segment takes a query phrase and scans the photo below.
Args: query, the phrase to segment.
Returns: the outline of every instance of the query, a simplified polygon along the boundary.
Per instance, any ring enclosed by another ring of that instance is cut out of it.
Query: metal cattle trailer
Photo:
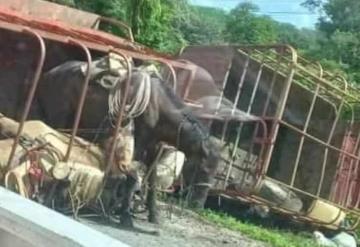
[[[180,57],[190,61],[208,70],[213,77],[220,92],[220,101],[227,99],[233,101],[233,107],[239,109],[248,114],[259,117],[266,122],[266,126],[261,128],[261,122],[251,123],[230,121],[226,122],[212,123],[211,133],[221,140],[224,148],[223,155],[224,161],[218,173],[216,186],[211,193],[256,204],[264,204],[279,212],[290,215],[293,219],[309,222],[331,228],[340,228],[347,214],[359,218],[360,187],[359,180],[360,130],[355,121],[358,117],[353,109],[360,104],[359,91],[348,84],[343,77],[324,71],[319,63],[312,63],[299,56],[293,47],[284,45],[262,46],[242,46],[189,46],[180,51]],[[351,227],[356,227],[359,220],[355,221]]]
[[[68,160],[74,147],[75,137],[84,130],[78,128],[85,102],[91,69],[90,64],[93,59],[112,53],[116,54],[121,57],[127,62],[128,70],[128,79],[126,83],[124,96],[122,100],[122,110],[118,117],[114,130],[114,134],[120,130],[131,76],[131,60],[136,60],[142,62],[153,62],[161,65],[169,71],[169,78],[176,89],[176,81],[175,68],[188,71],[188,80],[191,80],[194,69],[193,65],[172,60],[171,57],[161,54],[134,42],[129,27],[120,22],[101,17],[97,15],[39,0],[15,1],[0,0],[0,82],[4,90],[0,90],[0,112],[7,117],[19,121],[19,125],[9,158],[5,164],[1,164],[0,175],[0,180],[3,181],[5,175],[13,163],[16,153],[16,148],[19,144],[25,121],[30,120],[44,120],[36,114],[36,105],[34,101],[34,97],[41,74],[67,61],[75,60],[84,61],[88,63],[82,89],[79,95],[75,120],[72,128],[68,130],[61,130],[71,134],[64,162]],[[98,23],[104,20],[109,23],[122,28],[128,31],[128,38],[122,38],[97,29]],[[114,157],[115,142],[112,143],[108,165]]]
[[[250,122],[242,123],[221,119],[211,118],[212,133],[226,144],[227,154],[217,178],[217,184],[212,192],[256,203],[264,203],[299,220],[306,220],[331,227],[338,227],[347,213],[359,216],[358,170],[360,133],[358,125],[354,124],[355,119],[353,107],[359,102],[358,92],[342,78],[323,71],[319,64],[313,64],[298,56],[295,50],[288,46],[258,46],[206,47],[186,47],[181,57],[192,61],[208,70],[212,75],[221,93],[219,97],[225,97],[233,101],[234,107],[254,116]],[[187,102],[196,101],[188,97],[196,67],[184,61],[175,61],[172,57],[157,53],[141,45],[134,42],[130,29],[122,23],[78,10],[39,0],[0,0],[0,81],[7,90],[0,92],[0,107],[5,115],[20,121],[20,125],[5,169],[11,165],[24,123],[30,117],[35,120],[33,99],[41,73],[67,61],[75,59],[91,62],[93,58],[110,53],[116,53],[130,63],[130,59],[157,62],[168,68],[176,89],[176,69],[188,70],[187,87],[181,94]],[[264,194],[265,184],[277,184],[289,196],[300,198],[303,204],[300,210],[291,210],[279,202],[275,202]],[[76,120],[70,132],[71,136],[66,157],[68,158],[73,146],[74,139],[79,131],[78,127],[89,81],[87,76],[79,99]],[[127,38],[121,38],[99,30],[102,21],[126,30]],[[121,127],[123,114],[119,114],[115,134]],[[1,96],[5,95],[12,100],[5,102]],[[325,210],[324,215],[318,213]]]

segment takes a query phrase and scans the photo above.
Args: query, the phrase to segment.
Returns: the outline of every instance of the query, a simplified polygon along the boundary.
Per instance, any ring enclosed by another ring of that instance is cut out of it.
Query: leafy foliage
[[[256,44],[271,43],[277,40],[277,36],[276,23],[270,18],[265,16],[257,17],[253,12],[258,10],[257,6],[249,2],[241,3],[230,12],[227,22],[226,27],[226,39],[232,43],[245,43]]]
[[[74,7],[124,21],[131,25],[136,41],[163,52],[177,52],[182,46],[190,44],[214,44],[231,43],[254,44],[285,43],[292,45],[299,50],[301,54],[324,63],[324,67],[342,73],[347,72],[349,80],[360,81],[360,42],[360,0],[304,0],[303,5],[314,11],[318,11],[324,14],[318,23],[317,30],[299,29],[290,24],[278,23],[269,17],[257,14],[258,7],[250,2],[241,3],[229,12],[214,8],[195,6],[191,6],[187,0],[57,0],[48,0],[50,1]],[[122,34],[117,30],[110,30],[118,34]]]
[[[225,28],[225,23],[227,19],[227,14],[222,10],[213,8],[192,6],[190,7],[186,16],[187,18],[182,19],[182,21],[174,23],[176,30],[179,30],[187,44],[212,44],[223,43],[224,39],[223,35]]]

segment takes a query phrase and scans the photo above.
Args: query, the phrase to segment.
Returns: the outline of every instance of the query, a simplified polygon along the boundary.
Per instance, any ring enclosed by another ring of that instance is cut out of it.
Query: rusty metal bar
[[[343,96],[347,96],[353,99],[354,100],[359,101],[359,98],[355,97],[354,95],[350,94],[336,86],[335,86],[323,79],[309,71],[305,68],[299,64],[297,62],[296,67],[298,69],[304,72],[311,77],[319,81],[322,85],[323,86],[331,88],[334,90],[343,97]],[[244,46],[249,49],[262,48],[266,49],[268,47],[268,48],[277,47],[284,47],[281,45],[277,45],[279,46],[274,45],[274,46]],[[288,46],[287,45],[287,49],[296,51],[292,48],[293,47]],[[352,87],[348,85],[347,88],[349,88],[349,87],[353,89]],[[292,61],[294,57],[295,56],[292,56]],[[297,54],[296,57],[298,57]],[[288,58],[283,58],[286,59]],[[279,61],[274,61],[277,62]]]
[[[260,66],[260,68],[257,75],[254,87],[250,100],[249,105],[247,111],[248,115],[249,114],[251,113],[253,104],[255,100],[256,93],[260,84],[260,80],[262,75],[263,69],[264,67],[262,63]]]
[[[360,223],[360,216],[358,215],[357,214],[358,217],[356,221],[350,229],[347,230],[352,231],[353,231],[357,229]]]
[[[324,86],[331,88],[336,91],[336,92],[340,94],[341,97],[347,96],[347,97],[351,98],[356,101],[360,100],[359,99],[355,97],[351,94],[349,94],[346,92],[337,87],[336,87],[325,80],[321,78],[319,78],[315,75],[310,72],[309,72],[304,68],[301,66],[297,66],[297,68],[303,71],[309,75],[310,76],[316,79],[317,78],[320,83]]]
[[[175,67],[184,69],[189,70],[193,70],[196,66],[190,64],[186,64],[179,62],[175,60],[171,60],[171,57],[167,57],[163,54],[152,53],[151,51],[147,50],[141,50],[137,51],[133,49],[126,50],[126,48],[122,48],[124,44],[118,42],[119,47],[114,47],[114,49],[127,54],[128,56],[139,59],[146,60],[162,61],[166,60]],[[46,30],[36,29],[37,33],[46,39],[63,43],[68,43],[68,37]],[[94,40],[83,39],[79,37],[77,37],[84,45],[90,49],[99,51],[104,52],[108,52],[108,45],[104,44],[100,42],[98,43]],[[0,20],[0,28],[4,28],[11,31],[20,32],[23,30],[23,26],[16,24],[11,23]]]
[[[355,206],[356,209],[359,209],[360,205],[360,194],[358,194],[357,199]],[[357,163],[359,164],[359,160]]]
[[[297,54],[296,50],[291,47],[290,48],[292,55],[292,62],[290,65],[290,70],[287,78],[285,83],[285,87],[282,92],[280,98],[279,106],[280,106],[277,110],[275,115],[275,119],[280,120],[282,119],[284,111],[285,111],[286,104],[291,87],[292,83],[292,80],[294,76],[297,65]],[[270,147],[265,156],[264,165],[264,170],[267,171],[268,167],[270,164],[271,158],[277,137],[278,132],[279,128],[279,123],[277,122],[272,126]]]
[[[337,75],[334,76],[338,78],[344,83],[344,90],[345,92],[348,91],[348,86],[349,88],[347,80],[341,75],[337,74]]]
[[[165,64],[166,68],[167,66],[173,79],[173,89],[176,94],[177,86],[177,78],[176,73],[173,67],[169,62],[165,61],[161,61],[161,63]]]
[[[326,148],[324,153],[324,157],[322,165],[322,169],[320,179],[319,184],[316,195],[318,196],[320,195],[323,184],[322,185],[324,178],[326,169],[328,153],[329,149],[327,148]],[[343,100],[340,104],[340,106],[336,117],[330,132],[327,142],[328,145],[330,145],[339,119],[344,105],[345,104]]]
[[[322,78],[323,78],[324,71],[322,66],[321,63],[317,62],[315,63],[318,65],[319,69],[319,77]]]
[[[298,61],[300,61],[300,63],[305,65],[304,68],[306,65],[310,65],[313,69],[317,71],[318,70],[319,75],[317,75],[321,78],[323,77],[324,73],[324,71],[322,65],[318,62],[312,62],[304,58],[305,57],[298,56]]]
[[[260,81],[262,73],[264,67],[263,65],[265,64],[262,63],[258,72],[254,87],[254,89],[252,93],[247,111],[249,114],[251,113],[253,104],[255,100],[256,93],[260,84]],[[264,150],[264,143],[262,143],[261,150],[259,153],[259,157],[258,158],[261,164]],[[249,153],[252,152],[253,147],[254,143],[254,138],[256,138],[258,129],[257,131],[256,129],[253,136],[253,138],[249,152]],[[265,126],[264,130],[266,130],[266,134],[264,134],[265,139],[267,140],[268,136],[268,132],[266,123],[264,121],[265,125],[263,126]],[[264,171],[262,166],[261,173],[265,172]],[[249,156],[245,158],[249,160]],[[256,128],[258,128],[258,125],[256,125]],[[248,167],[247,164],[246,167]],[[243,127],[242,125],[241,128]],[[263,165],[262,163],[261,166]]]
[[[234,159],[239,143],[240,139],[240,135],[238,133],[231,156],[230,164],[225,179],[224,184],[224,188],[226,188],[228,179],[229,179],[233,165],[235,160]],[[263,129],[263,140],[265,140],[268,134],[267,128],[266,124],[264,120],[261,119],[253,122],[257,122],[261,124]],[[259,159],[261,159],[264,149],[264,143],[262,143],[261,148],[259,154]],[[257,175],[261,175],[263,172],[264,168],[262,166],[260,170],[259,168],[256,172],[260,174],[254,174]],[[249,168],[248,167],[248,165],[246,165],[245,169]],[[243,181],[241,182],[244,182],[244,178],[243,176]],[[250,151],[247,152],[250,153]],[[244,174],[245,176],[245,171]]]
[[[220,94],[218,103],[216,107],[215,115],[217,115],[220,109],[222,101],[223,101],[224,95],[225,90],[228,82],[228,77],[229,77],[233,62],[233,58],[231,56],[231,59],[229,63],[228,64],[226,72],[224,79],[222,83],[221,93]],[[208,125],[208,129],[211,130],[211,127],[213,123],[213,121],[210,121]]]
[[[350,163],[349,172],[347,175],[347,177],[345,185],[345,187],[346,185],[344,202],[347,206],[349,202],[349,197],[351,194],[353,187],[354,184],[351,178],[353,174],[352,173],[352,172],[354,165],[355,160],[351,159]],[[358,157],[360,153],[358,152],[357,152],[360,139],[360,131],[359,133],[355,144],[354,151],[353,150],[355,156],[356,153],[358,153]],[[350,127],[351,131],[353,129],[354,117],[354,110],[352,105],[350,105],[351,109],[352,118],[351,119]],[[357,174],[359,166],[359,161],[356,161],[355,168],[356,174]]]
[[[347,178],[345,186],[346,186],[345,193],[344,193],[345,195],[344,202],[343,202],[346,207],[351,206],[351,202],[352,198],[351,197],[353,194],[354,186],[356,186],[356,182],[355,185],[353,179],[354,181],[353,175],[357,173],[355,173],[353,174],[352,172],[354,164],[353,159],[350,164],[349,172]]]
[[[241,135],[243,126],[243,122],[241,122],[239,126],[237,131],[237,135],[234,146],[233,153],[232,151],[230,166],[225,179],[224,186],[228,185],[227,184],[227,181],[230,175],[232,167],[236,153],[240,140]],[[263,69],[263,63],[262,63],[259,68],[254,86],[250,100],[246,113],[250,115],[252,108],[259,85]],[[266,124],[263,120],[261,123],[263,126],[263,139],[264,141],[267,137],[267,128]],[[259,156],[260,161],[261,159],[264,148],[264,143],[262,143],[261,152],[260,150]],[[245,177],[245,171],[243,175],[242,181],[244,181]],[[248,167],[248,163],[246,163],[246,165],[245,169],[249,168]],[[248,157],[248,155],[245,159],[245,161]],[[250,153],[251,150],[247,151]]]
[[[232,58],[228,65],[226,73],[224,79],[222,83],[222,86],[220,95],[219,100],[217,105],[215,114],[217,114],[220,109],[222,101],[224,97],[224,93],[228,82],[228,78],[230,74],[230,71],[232,67]]]
[[[119,115],[114,129],[114,134],[113,132],[114,137],[111,143],[111,147],[109,156],[107,162],[105,170],[105,177],[107,176],[110,171],[113,162],[116,149],[116,141],[117,141],[116,137],[120,131],[122,122],[124,119],[124,114],[126,106],[129,91],[132,74],[132,68],[129,59],[126,54],[116,50],[114,50],[111,48],[109,48],[109,53],[110,51],[117,54],[121,56],[126,60],[128,72],[127,78],[125,86],[125,91],[123,97]]]
[[[129,38],[133,43],[134,41],[134,35],[133,37],[132,29],[126,24],[118,20],[113,19],[101,16],[97,19],[97,23],[104,22],[105,22],[118,27],[121,28],[125,29],[129,36]]]
[[[333,84],[334,84],[341,89],[341,87],[343,87],[343,91],[346,92],[348,92],[348,89],[351,88],[346,79],[342,75],[338,74],[325,73],[328,78],[325,77],[324,79],[326,79],[332,83]]]
[[[358,160],[360,159],[358,156],[354,155],[351,153],[349,153],[341,149],[340,149],[328,144],[320,139],[308,134],[309,133],[304,133],[302,130],[295,127],[282,120],[279,120],[279,123],[299,133],[304,135],[308,138],[332,150],[336,151],[345,155],[351,158]]]
[[[179,50],[177,54],[178,56],[182,55],[184,51],[188,46],[187,45],[183,45]]]
[[[345,188],[344,190],[341,186],[340,189],[345,191],[343,192],[345,193],[341,193],[340,201],[339,203],[347,205],[348,198],[350,186],[351,174],[350,174],[353,167],[354,160],[352,159],[351,158],[350,164],[349,171],[346,177],[346,181],[344,185],[342,185],[346,187]],[[352,116],[350,126],[349,130],[350,129],[351,131],[353,127],[354,117],[354,110],[352,106],[350,105],[351,112]],[[357,149],[359,144],[360,138],[360,131],[353,151],[354,155],[357,153]],[[345,161],[346,156],[344,155],[342,155],[342,157],[340,167],[342,167],[342,166]],[[356,163],[357,165],[356,169],[358,169],[359,160],[357,160]],[[349,133],[348,138],[351,138],[351,134],[350,135]],[[344,140],[346,138],[346,134],[345,136]]]
[[[274,72],[270,83],[270,88],[267,93],[267,96],[264,107],[263,108],[262,114],[262,118],[265,119],[271,100],[271,97],[273,93],[273,91],[277,77],[278,77],[278,70],[280,66],[280,64],[278,64],[276,70],[271,70]],[[255,140],[259,130],[259,125],[257,124],[253,133],[252,141],[248,155],[249,156],[245,158],[248,159],[249,159],[250,153],[252,153],[252,151],[255,145]],[[269,138],[273,135],[272,131],[270,131],[270,135]],[[265,59],[263,56],[263,61],[265,61]],[[264,170],[266,169],[261,169]]]
[[[278,76],[278,70],[280,66],[279,63],[276,69],[275,68],[270,84],[270,88],[268,92],[264,107],[262,113],[262,117],[266,117],[267,112],[271,101],[271,95],[273,94],[273,90],[275,85],[276,80]],[[255,130],[255,137],[252,138],[255,138],[257,134],[257,132],[258,130]]]
[[[278,63],[275,70],[271,70],[274,72],[270,83],[270,88],[267,93],[267,97],[263,109],[262,114],[262,118],[265,119],[271,100],[276,80],[278,76],[278,71],[280,67],[280,63]],[[257,124],[256,123],[255,129],[253,133],[252,141],[250,146],[250,150],[249,150],[247,155],[246,160],[249,160],[255,145],[255,140],[258,134],[259,129],[259,125]],[[264,145],[262,145],[260,154],[259,155],[262,163],[264,158],[262,158],[264,151]],[[265,164],[263,163],[261,165],[261,174],[267,173],[266,172],[267,168],[263,165]],[[254,187],[255,187],[262,182],[259,178],[257,182]],[[263,56],[262,63],[265,67],[265,56]],[[273,134],[272,130],[271,132],[270,130],[270,136],[266,138],[270,138]],[[255,160],[251,162],[256,162],[256,160]]]
[[[320,98],[325,101],[329,104],[335,109],[337,108],[335,104],[325,97],[325,95],[321,95],[321,91],[320,89],[319,96]],[[296,83],[297,83],[297,86],[301,87],[306,90],[311,92],[314,90],[311,90],[307,87],[299,82],[299,78],[298,80],[297,78],[292,80]],[[327,91],[327,92],[333,99],[340,100],[343,98],[335,93],[336,92]],[[312,81],[308,78],[303,75],[298,76],[302,79],[312,83]],[[324,90],[326,90],[322,87],[319,88]],[[318,85],[318,84],[319,83],[315,84]],[[315,89],[316,91],[316,88]]]
[[[250,61],[250,54],[248,54],[246,59],[243,71],[238,85],[237,91],[233,105],[232,112],[231,110],[231,114],[232,116],[235,112],[235,111],[237,108],[240,97],[245,80]],[[228,122],[225,122],[223,128],[222,132],[222,136],[221,140],[223,143],[225,139],[228,126]]]
[[[322,165],[321,174],[319,183],[318,188],[316,194],[318,196],[320,195],[322,187],[322,184],[324,180],[326,167],[327,162],[327,158],[329,150],[330,149],[326,148],[324,154],[324,159]],[[332,127],[330,133],[327,143],[327,145],[330,145],[331,141],[333,136],[338,122],[340,117],[340,114],[344,105],[344,102],[341,102],[339,109],[339,112],[338,112]]]
[[[359,143],[360,145],[360,132],[359,132],[356,142],[356,144],[354,148],[354,154],[357,153],[358,153],[358,156],[360,156]],[[359,161],[357,161],[355,165],[356,166],[355,171],[356,172],[354,172],[356,176],[358,176],[359,172]],[[360,207],[359,206],[360,199],[360,195],[358,195],[358,197],[356,201],[356,208]],[[357,185],[356,180],[357,182],[357,178],[356,177],[354,185],[352,186],[356,186]]]
[[[340,176],[340,174],[343,168],[345,160],[346,160],[346,155],[339,154],[339,158],[337,163],[336,176]],[[338,188],[339,181],[336,180],[335,182],[335,186],[333,187],[331,191],[330,198],[331,200],[335,200],[335,198]],[[359,131],[354,149],[354,155],[356,154],[359,146],[360,140],[360,131]],[[342,147],[344,144],[347,145],[343,142],[345,141],[349,138],[351,138],[351,135],[352,131],[354,130],[351,130],[351,132],[345,132],[345,135],[342,143]],[[356,164],[356,170],[358,170],[359,161]],[[341,201],[344,199],[340,199],[339,202],[339,203],[343,203]]]
[[[187,70],[190,71],[190,75],[188,76],[187,80],[184,84],[184,87],[182,92],[179,92],[179,95],[185,100],[187,100],[188,95],[191,87],[193,83],[193,81],[195,77],[196,70],[198,69],[198,66],[194,64],[190,61],[185,59],[178,59],[175,61],[182,62],[189,66],[189,65],[191,66],[190,69]]]
[[[252,109],[253,104],[255,100],[256,93],[258,89],[260,83],[261,75],[262,77],[263,66],[264,68],[263,64],[261,64],[258,72],[256,78],[254,86],[250,100],[248,107],[246,111],[247,114],[250,114]],[[240,135],[242,131],[243,126],[243,122],[241,122],[239,128],[239,138],[240,140]]]
[[[333,79],[339,79],[341,80],[336,82],[340,82],[344,84],[344,90],[342,91],[346,92],[347,91],[349,86],[347,80],[342,76],[338,74],[333,75],[327,72],[325,72],[325,74],[331,76],[330,82],[331,80],[331,83]],[[319,62],[315,63],[317,64],[320,70],[319,71],[319,78],[323,79],[324,73],[324,71],[320,63]],[[299,62],[297,66],[302,68],[305,73],[306,71],[306,74],[311,74],[310,71],[306,70],[308,69],[300,63]],[[312,65],[310,62],[305,59],[301,57],[298,57],[298,60],[303,61],[304,61],[308,64]],[[331,86],[335,89],[334,85],[330,84],[327,86]],[[285,60],[290,61],[288,58],[284,57]],[[272,60],[275,62],[277,62],[270,57],[268,58]],[[312,73],[312,77],[314,76]],[[336,87],[338,86],[337,84]],[[338,89],[340,89],[339,87]]]
[[[79,125],[83,108],[84,106],[86,95],[90,78],[91,66],[92,58],[89,50],[84,44],[79,41],[73,39],[69,39],[67,43],[75,45],[81,48],[84,52],[86,56],[87,62],[86,75],[84,79],[83,85],[78,105],[74,122],[72,131],[67,150],[64,160],[66,162],[68,161],[70,157],[71,151],[75,138]]]
[[[302,135],[300,141],[298,151],[296,157],[295,163],[292,176],[291,179],[290,185],[293,186],[295,181],[296,176],[301,155],[305,139],[305,137],[306,136]],[[306,120],[306,121],[302,131],[307,132],[309,125],[313,112],[316,102],[318,94],[320,89],[320,85],[318,84],[317,83],[317,87],[314,93],[314,94]]]
[[[45,59],[46,52],[46,48],[45,43],[42,37],[36,32],[29,28],[25,28],[21,31],[32,36],[38,41],[40,50],[40,54],[37,63],[36,68],[29,92],[27,98],[22,116],[21,117],[19,125],[16,136],[13,143],[11,151],[9,155],[8,162],[6,168],[8,170],[11,166],[12,162],[15,155],[16,149],[20,139],[20,136],[23,130],[24,126],[24,124],[28,116],[31,106],[36,90],[41,74]]]

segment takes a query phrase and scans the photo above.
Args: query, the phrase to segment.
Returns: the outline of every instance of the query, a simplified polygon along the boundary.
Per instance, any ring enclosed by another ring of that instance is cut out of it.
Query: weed
[[[295,234],[291,232],[277,229],[268,229],[257,226],[251,223],[245,222],[240,221],[226,214],[222,213],[215,212],[210,210],[204,210],[199,213],[202,218],[213,223],[231,230],[240,232],[245,235],[252,239],[261,241],[269,244],[274,247],[313,247],[318,246],[315,242],[308,234]]]

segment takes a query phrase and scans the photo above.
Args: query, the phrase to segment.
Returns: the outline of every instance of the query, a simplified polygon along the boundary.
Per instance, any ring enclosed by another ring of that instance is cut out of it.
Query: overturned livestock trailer
[[[210,121],[211,132],[217,139],[222,148],[223,161],[218,172],[216,185],[213,189],[213,194],[252,203],[267,205],[276,211],[290,215],[296,220],[301,220],[332,228],[341,228],[348,213],[350,219],[359,218],[359,152],[360,132],[355,109],[359,106],[360,100],[359,91],[348,84],[346,80],[340,76],[324,71],[320,64],[310,62],[299,56],[292,47],[284,45],[272,46],[188,46],[179,53],[182,59],[191,61],[209,71],[213,77],[219,92],[219,106],[223,100],[232,102],[234,110],[239,109],[246,113],[251,121]],[[191,100],[195,94],[184,95]],[[351,226],[356,227],[358,223],[357,219]],[[189,93],[193,85],[189,85]]]
[[[194,72],[194,65],[179,61],[175,61],[168,56],[157,53],[133,41],[131,29],[121,22],[40,0],[19,1],[6,1],[0,0],[0,82],[1,86],[0,95],[0,139],[4,145],[10,140],[11,149],[1,150],[0,173],[0,181],[9,188],[16,191],[28,198],[36,198],[39,184],[44,185],[45,172],[53,173],[50,176],[61,178],[75,168],[60,166],[74,158],[91,153],[90,159],[95,159],[102,155],[97,146],[78,138],[78,135],[101,132],[101,129],[81,129],[82,117],[84,106],[93,103],[87,100],[89,83],[93,73],[92,61],[106,55],[115,56],[120,60],[127,76],[119,108],[113,128],[114,136],[108,156],[104,161],[102,156],[99,163],[95,162],[97,171],[90,176],[89,181],[79,181],[79,186],[73,190],[93,190],[91,191],[82,191],[84,196],[100,192],[101,188],[94,189],[94,181],[102,188],[102,177],[112,169],[109,164],[116,158],[116,135],[120,132],[124,118],[131,75],[131,64],[149,62],[160,64],[166,71],[170,82],[175,84],[170,86],[176,89],[176,81],[175,68],[185,70],[187,85],[192,80]],[[74,119],[72,128],[53,130],[37,120],[45,122],[43,111],[36,99],[38,84],[42,74],[60,65],[72,60],[83,61],[88,65],[83,68],[84,77],[80,91],[72,92],[77,95],[76,99],[56,98],[59,106],[69,101],[76,109],[76,114],[70,117]],[[61,143],[61,148],[56,147],[55,156],[49,158],[60,165],[59,170],[54,173],[53,163],[47,171],[40,171],[44,168],[37,165],[45,160],[37,156],[39,150],[49,143],[53,146],[54,136],[56,143]],[[117,28],[121,28],[126,35],[125,39],[99,30],[104,22]],[[43,138],[37,141],[37,136],[32,136],[33,132],[41,129],[52,135],[51,139]],[[19,153],[26,156],[28,163],[20,164]],[[77,202],[78,209],[90,198],[84,198],[83,202]],[[27,139],[36,140],[35,145],[27,143]],[[4,125],[10,121],[10,124],[5,129]],[[88,178],[79,176],[79,180]],[[35,179],[36,183],[28,178]],[[46,192],[51,195],[51,190]]]

